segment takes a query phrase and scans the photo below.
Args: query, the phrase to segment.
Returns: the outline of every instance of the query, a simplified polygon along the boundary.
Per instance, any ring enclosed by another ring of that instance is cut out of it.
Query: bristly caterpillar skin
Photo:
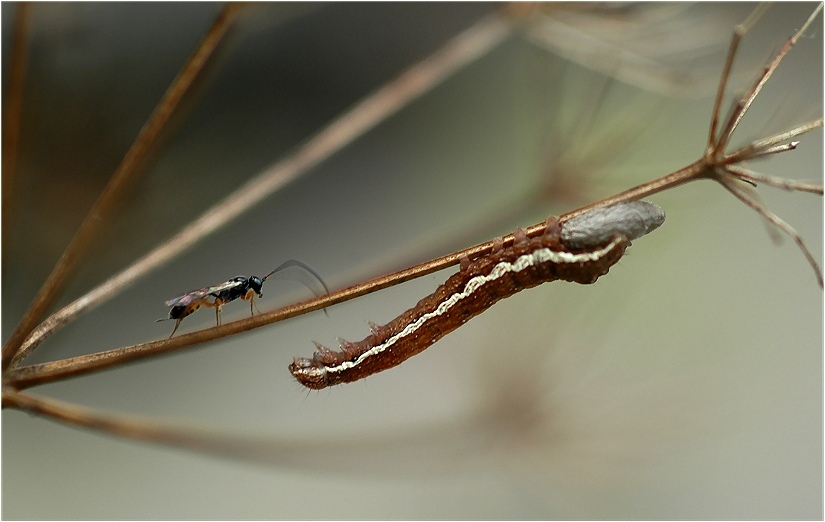
[[[422,351],[495,303],[520,291],[550,281],[561,280],[583,284],[593,283],[621,258],[630,243],[629,237],[634,239],[659,226],[664,219],[664,213],[658,206],[645,202],[634,202],[597,210],[582,215],[584,227],[575,223],[563,230],[557,218],[549,217],[544,235],[530,239],[519,229],[512,247],[498,249],[471,262],[465,260],[459,270],[434,292],[384,326],[371,325],[372,333],[360,342],[340,341],[340,353],[316,343],[317,349],[312,358],[296,358],[289,367],[291,374],[303,385],[311,389],[321,389],[337,384],[355,381],[397,365]],[[603,232],[597,223],[610,228],[610,236],[603,241]],[[564,237],[575,237],[574,246],[565,241]]]

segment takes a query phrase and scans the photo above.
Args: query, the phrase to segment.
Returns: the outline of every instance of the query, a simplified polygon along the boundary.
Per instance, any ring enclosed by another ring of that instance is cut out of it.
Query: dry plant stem
[[[722,72],[721,79],[715,100],[712,115],[708,145],[708,151],[712,151],[717,141],[717,130],[719,122],[718,118],[721,110],[724,95],[738,47],[743,37],[768,9],[769,4],[763,3],[756,7],[744,21],[735,27],[734,32],[726,59],[725,65]]]
[[[721,164],[737,163],[746,159],[752,159],[758,155],[761,150],[763,155],[774,147],[812,130],[823,126],[823,118],[818,118],[787,131],[768,138],[756,141],[732,153],[726,155]],[[791,144],[787,144],[783,146],[788,146]],[[798,142],[793,142],[794,145]]]
[[[292,154],[273,165],[214,206],[180,232],[122,271],[43,321],[24,342],[20,351],[12,361],[15,366],[48,336],[83,312],[108,300],[151,271],[171,260],[281,188],[323,161],[435,86],[459,69],[480,57],[501,42],[510,32],[509,23],[497,17],[487,17],[453,39],[438,51],[412,67],[341,115]]]
[[[758,149],[775,145],[806,133],[816,128],[821,128],[823,125],[823,117],[819,118],[798,126],[788,131],[762,140],[758,140],[749,147],[746,147],[742,150],[751,148]]]
[[[34,414],[41,415],[70,424],[89,428],[111,434],[130,438],[193,448],[198,448],[200,442],[204,437],[199,437],[197,431],[193,436],[191,427],[181,426],[176,428],[168,424],[162,424],[149,419],[122,415],[108,415],[92,409],[45,397],[40,397],[4,389],[2,403],[3,408],[9,407]]]
[[[25,338],[33,329],[57,298],[70,277],[75,266],[95,238],[102,222],[114,209],[119,198],[136,180],[143,171],[137,167],[147,155],[159,134],[219,43],[226,31],[237,9],[236,4],[228,4],[221,13],[168,89],[139,133],[136,139],[63,253],[4,348],[2,355],[2,366],[5,370],[19,352]]]
[[[731,165],[726,168],[735,173],[738,178],[755,184],[759,182],[789,191],[802,191],[816,194],[823,195],[823,185],[818,185],[814,183],[809,183],[777,177],[762,175],[752,171],[744,167],[736,165]]]
[[[793,238],[796,243],[805,256],[809,263],[814,269],[819,286],[823,288],[823,278],[821,270],[813,255],[807,247],[803,239],[793,227],[769,210],[756,199],[750,192],[748,187],[735,185],[733,182],[725,178],[720,178],[719,182],[738,199],[754,210],[778,228]]]
[[[638,15],[612,13],[610,21],[598,14],[600,10],[566,6],[562,3],[537,4],[538,8],[525,8],[513,1],[509,6],[514,16],[522,16],[526,23],[526,33],[535,44],[548,49],[553,53],[598,72],[643,89],[670,97],[689,95],[697,85],[696,78],[666,64],[663,59],[702,55],[717,45],[718,31],[709,32],[706,26],[701,33],[691,34],[676,49],[672,40],[685,35],[677,28],[667,37],[668,29],[656,23],[662,19],[658,16],[650,17],[643,13],[647,7],[641,9]],[[614,31],[621,26],[629,38],[616,40]],[[647,39],[653,43],[643,51],[637,45]],[[671,9],[671,16],[679,17],[681,13],[674,13]],[[592,26],[595,31],[589,30],[586,25]],[[676,12],[684,9],[676,7]]]
[[[793,46],[807,29],[821,10],[823,6],[820,3],[805,23],[782,47],[771,62],[764,68],[763,72],[758,79],[753,85],[750,90],[740,101],[736,106],[733,114],[728,121],[714,149],[718,152],[724,151],[727,146],[734,131],[762,88],[775,71],[778,66]],[[720,82],[720,91],[725,89],[727,81]],[[748,30],[751,26],[744,26],[743,33]],[[727,80],[727,75],[723,76]]]
[[[107,434],[197,451],[219,456],[247,460],[259,465],[293,466],[303,470],[307,469],[306,454],[327,454],[328,441],[320,439],[309,439],[305,437],[281,437],[269,433],[262,435],[236,434],[204,428],[190,423],[162,421],[157,419],[139,415],[107,412],[99,409],[74,404],[48,397],[5,389],[3,393],[3,407],[13,408],[34,415],[42,416],[58,422],[90,429]],[[363,443],[375,447],[372,442],[368,441]],[[358,445],[362,444],[363,438],[359,438]]]
[[[17,10],[13,30],[13,35],[8,96],[5,106],[2,139],[2,247],[5,252],[9,252],[13,230],[12,223],[12,211],[14,204],[14,182],[20,132],[23,97],[23,88],[25,84],[27,57],[27,46],[29,10],[30,6],[26,3],[20,3],[16,5]]]

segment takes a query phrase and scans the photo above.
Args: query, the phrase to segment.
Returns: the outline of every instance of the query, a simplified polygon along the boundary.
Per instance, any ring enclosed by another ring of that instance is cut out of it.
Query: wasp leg
[[[220,326],[222,323],[222,312],[223,300],[216,298],[214,302],[208,306],[214,306],[216,310],[216,325]]]
[[[254,302],[255,298],[255,291],[250,288],[245,295],[241,296],[241,299],[250,301],[250,310],[251,316],[255,316],[254,315],[256,309],[260,315],[260,310],[258,310]]]
[[[168,339],[171,339],[174,335],[180,324],[183,318],[178,318],[173,329],[173,330]]]
[[[250,309],[251,315],[254,315],[253,308],[254,305],[254,311],[255,309],[259,315],[261,313],[256,304],[255,305],[255,301],[254,294],[250,300]]]

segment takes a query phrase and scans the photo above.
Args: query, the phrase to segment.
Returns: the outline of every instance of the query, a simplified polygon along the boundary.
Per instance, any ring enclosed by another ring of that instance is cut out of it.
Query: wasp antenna
[[[160,322],[172,319],[169,317],[163,317],[165,318],[160,318],[155,320],[155,322]]]
[[[326,284],[319,274],[306,264],[294,259],[291,259],[286,261],[269,273],[261,278],[262,282],[274,274],[291,267],[296,267],[301,269],[306,273],[312,276],[312,278],[297,278],[297,280],[313,292],[317,298],[330,293]],[[324,314],[329,317],[328,311],[324,308]],[[323,289],[323,292],[315,283],[319,283]]]
[[[307,265],[295,259],[290,259],[280,265],[271,272],[262,278],[263,282],[269,277],[279,271],[292,267],[297,267],[302,269],[311,275],[320,283],[324,290],[324,293],[329,294],[329,289],[319,274]],[[312,288],[312,286],[303,281],[302,282],[316,294],[319,298],[323,293],[316,292],[317,288]]]

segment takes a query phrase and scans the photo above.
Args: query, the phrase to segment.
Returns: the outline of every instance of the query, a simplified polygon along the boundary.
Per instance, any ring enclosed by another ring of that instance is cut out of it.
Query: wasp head
[[[259,296],[257,297],[262,297],[262,290],[263,280],[256,276],[251,276],[248,281],[249,287],[251,289]]]

